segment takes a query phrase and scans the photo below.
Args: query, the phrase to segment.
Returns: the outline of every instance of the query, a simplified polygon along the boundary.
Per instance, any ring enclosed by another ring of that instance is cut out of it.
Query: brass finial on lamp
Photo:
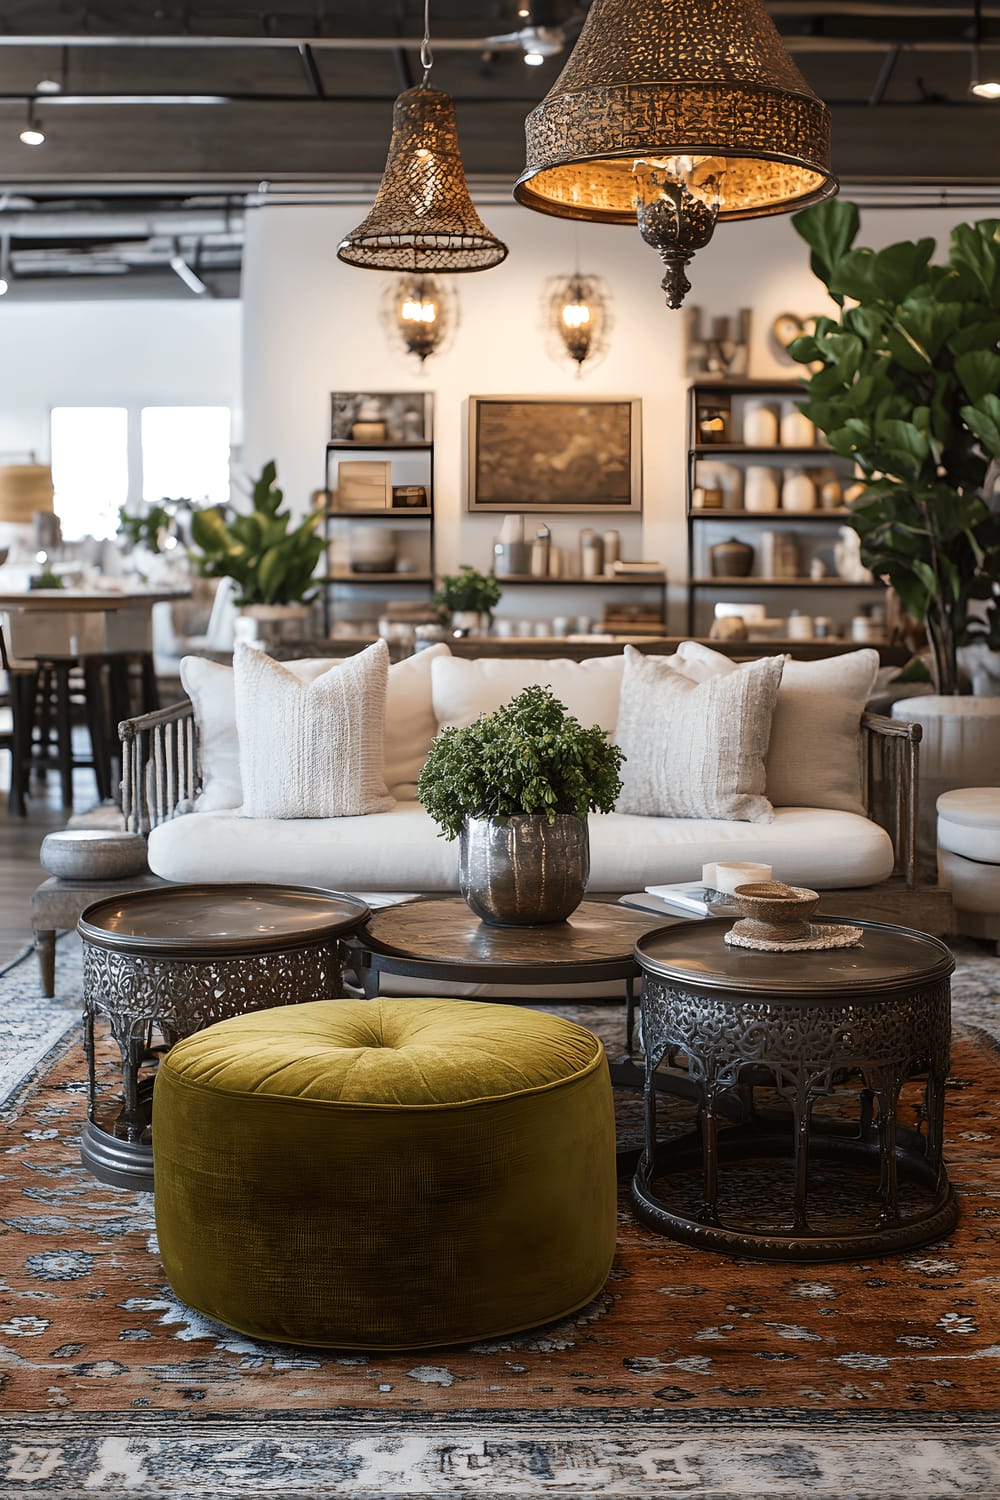
[[[461,158],[453,100],[446,92],[426,87],[433,60],[429,36],[429,0],[425,0],[425,26],[420,56],[425,71],[420,86],[401,93],[394,103],[392,135],[383,176],[373,207],[362,223],[341,241],[336,255],[345,263],[362,268],[419,273],[481,271],[498,265],[507,256],[507,247],[488,230],[475,209],[468,190]]]
[[[670,307],[679,306],[689,286],[684,270],[692,255],[710,240],[717,220],[757,217],[791,211],[833,194],[838,187],[829,164],[830,112],[804,81],[760,0],[687,0],[683,6],[660,0],[594,0],[577,42],[558,80],[526,121],[527,160],[513,193],[524,206],[560,217],[614,223],[637,222],[644,239],[658,250],[667,267],[662,284]]]

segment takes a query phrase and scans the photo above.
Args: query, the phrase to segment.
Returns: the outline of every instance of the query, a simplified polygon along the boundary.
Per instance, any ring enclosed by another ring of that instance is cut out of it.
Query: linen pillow
[[[728,674],[719,674],[697,683],[661,658],[645,656],[627,645],[615,741],[628,757],[622,771],[623,788],[616,805],[617,812],[651,816],[703,818],[765,823],[773,819],[773,806],[766,796],[764,763],[783,665],[782,657],[766,658]]]
[[[385,703],[388,679],[388,647],[380,640],[359,654],[333,666],[309,683],[259,650],[238,641],[234,653],[234,689],[244,816],[254,818],[323,818],[356,816],[387,811],[393,804],[383,779]]]
[[[194,655],[180,660],[181,684],[192,701],[198,733],[202,789],[195,802],[196,811],[207,812],[239,807],[243,802],[232,668]],[[431,663],[437,657],[450,655],[448,644],[441,642],[389,667],[385,714],[385,758],[384,775],[390,795],[399,801],[414,799],[416,779],[438,729],[431,698]],[[302,682],[310,683],[332,667],[330,658],[293,660],[283,665]]]
[[[434,712],[439,727],[467,727],[483,712],[493,712],[530,685],[546,685],[585,728],[597,723],[609,735],[615,728],[624,664],[621,654],[578,661],[567,659],[450,658],[433,662],[432,687]]]
[[[880,668],[878,651],[869,648],[813,661],[787,660],[781,680],[766,763],[768,796],[773,805],[817,807],[863,815],[860,720]],[[728,658],[696,642],[682,642],[678,652],[689,672],[701,676],[727,674],[739,668]]]

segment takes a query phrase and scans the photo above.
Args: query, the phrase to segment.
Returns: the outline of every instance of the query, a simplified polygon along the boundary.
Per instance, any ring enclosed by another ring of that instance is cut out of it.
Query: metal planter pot
[[[466,818],[460,836],[460,891],[472,910],[488,925],[535,925],[563,921],[579,906],[585,891],[590,871],[588,821],[570,814],[559,814],[551,825],[543,815],[516,814],[505,820]]]

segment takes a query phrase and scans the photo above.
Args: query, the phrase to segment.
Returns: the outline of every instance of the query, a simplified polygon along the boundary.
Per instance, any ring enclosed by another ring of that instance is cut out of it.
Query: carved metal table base
[[[84,1036],[88,1075],[88,1119],[83,1131],[81,1154],[85,1166],[104,1182],[140,1190],[153,1189],[151,1126],[153,1075],[161,1053],[178,1041],[220,1020],[253,1011],[342,995],[343,939],[370,913],[364,901],[331,890],[258,883],[174,884],[97,899],[81,913],[78,926],[84,948]],[[99,1100],[95,1060],[95,1022],[106,1021],[121,1056],[122,1099]]]
[[[662,1232],[700,1247],[770,1259],[830,1259],[896,1251],[927,1243],[952,1229],[958,1210],[942,1158],[944,1091],[950,1041],[950,954],[943,958],[890,984],[884,978],[867,994],[862,974],[846,993],[753,994],[743,968],[729,989],[722,974],[704,984],[665,977],[643,962],[642,1029],[646,1068],[644,1149],[633,1179],[633,1198],[640,1216]],[[677,1139],[657,1139],[657,1089],[667,1075],[695,1084],[699,1096],[693,1130]],[[901,1093],[912,1113],[912,1127],[901,1123]],[[881,929],[865,924],[873,950]],[[670,968],[661,945],[659,970]]]
[[[83,1164],[102,1181],[139,1190],[153,1190],[153,1176],[150,1126],[152,1077],[141,1077],[143,1067],[154,1069],[160,1054],[176,1042],[222,1019],[248,1012],[335,996],[342,992],[342,945],[336,940],[311,947],[239,957],[176,960],[132,955],[84,944],[84,1043],[88,1074],[88,1119],[82,1137]],[[122,1097],[100,1101],[95,1068],[95,1023],[98,1017],[105,1019],[121,1056]],[[159,1033],[162,1045],[156,1045],[154,1030]]]

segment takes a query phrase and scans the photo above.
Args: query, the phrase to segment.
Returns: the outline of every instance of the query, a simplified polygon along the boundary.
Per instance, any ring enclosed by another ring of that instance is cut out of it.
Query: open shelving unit
[[[771,591],[779,591],[784,604],[801,609],[814,599],[827,596],[873,602],[885,593],[880,581],[861,581],[834,576],[769,576],[756,573],[741,577],[709,575],[705,563],[712,527],[758,534],[761,527],[789,532],[806,531],[813,557],[824,543],[831,545],[850,511],[844,507],[809,510],[725,508],[699,509],[692,502],[699,479],[699,465],[710,463],[749,467],[748,460],[763,467],[835,471],[845,488],[851,481],[850,464],[824,445],[755,445],[740,441],[699,443],[699,409],[712,402],[726,414],[730,433],[741,432],[745,401],[757,398],[779,403],[802,399],[803,391],[799,382],[746,379],[694,382],[689,389],[686,488],[687,559],[688,576],[687,629],[691,636],[697,636],[699,605],[708,598],[759,592],[763,604]],[[755,566],[761,563],[759,546],[755,540]],[[843,631],[846,620],[836,621]]]

